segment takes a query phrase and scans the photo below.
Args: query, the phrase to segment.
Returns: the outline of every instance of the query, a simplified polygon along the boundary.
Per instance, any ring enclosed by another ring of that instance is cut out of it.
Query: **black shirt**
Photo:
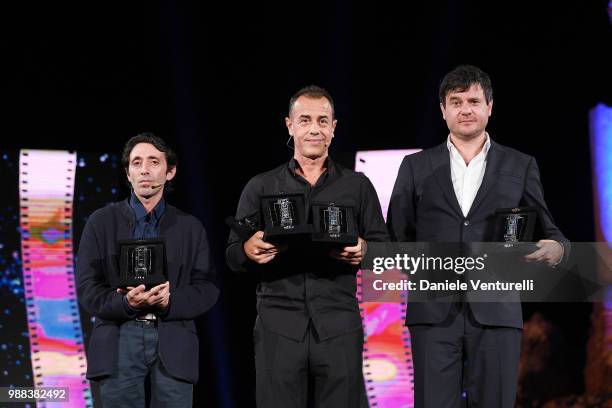
[[[267,264],[259,265],[249,259],[244,252],[243,241],[231,231],[226,252],[226,259],[231,269],[237,272],[260,272],[260,283],[257,289],[257,309],[260,320],[267,329],[293,339],[302,340],[310,318],[321,340],[361,328],[361,321],[356,296],[356,272],[359,268],[329,257],[329,249],[321,245],[306,243],[291,246]],[[353,206],[359,236],[368,241],[384,242],[388,240],[386,228],[375,189],[366,176],[337,164],[328,158],[326,168],[314,187],[295,171],[299,164],[293,159],[288,163],[254,177],[246,185],[241,195],[236,216],[237,220],[260,211],[260,200],[263,195],[299,193],[304,194],[306,215],[310,213],[311,202],[334,203],[340,206]]]
[[[152,211],[148,213],[143,205],[133,192],[132,193],[129,202],[135,216],[135,223],[133,231],[133,239],[140,239],[157,238],[159,235],[159,222],[165,211],[166,206],[164,197],[160,200]]]

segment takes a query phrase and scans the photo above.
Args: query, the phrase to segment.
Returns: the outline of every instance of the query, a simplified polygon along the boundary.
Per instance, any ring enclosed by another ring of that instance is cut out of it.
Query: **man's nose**
[[[468,104],[462,104],[460,108],[460,114],[466,116],[470,115],[472,111],[470,105]]]
[[[313,123],[310,128],[309,133],[315,135],[320,133],[320,127],[318,123]]]

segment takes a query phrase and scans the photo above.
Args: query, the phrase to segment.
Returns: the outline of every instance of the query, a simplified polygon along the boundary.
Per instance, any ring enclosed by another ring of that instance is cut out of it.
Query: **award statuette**
[[[263,217],[264,225],[264,236],[262,240],[272,242],[282,242],[300,237],[303,238],[311,232],[311,226],[307,224],[305,214],[305,204],[303,194],[279,194],[261,197],[261,213]]]
[[[119,286],[124,288],[130,286],[135,287],[142,284],[148,289],[154,286],[164,283],[167,279],[165,250],[164,241],[156,239],[145,239],[141,240],[123,240],[118,242],[119,264]]]
[[[358,237],[355,225],[354,211],[353,207],[339,205],[333,203],[313,203],[311,207],[312,211],[313,228],[312,241],[317,242],[336,244],[343,246],[351,246],[356,245],[358,241]]]
[[[495,224],[494,241],[499,242],[505,242],[504,247],[511,248],[518,243],[532,242],[535,225],[537,218],[537,210],[532,207],[515,207],[517,208],[499,209],[495,211]]]

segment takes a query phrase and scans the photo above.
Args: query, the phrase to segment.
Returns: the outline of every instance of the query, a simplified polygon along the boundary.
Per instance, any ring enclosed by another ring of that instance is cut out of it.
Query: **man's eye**
[[[138,161],[136,161],[132,163],[132,165],[137,167],[140,166],[141,163]]]
[[[157,161],[152,161],[152,164],[156,166],[160,163]]]

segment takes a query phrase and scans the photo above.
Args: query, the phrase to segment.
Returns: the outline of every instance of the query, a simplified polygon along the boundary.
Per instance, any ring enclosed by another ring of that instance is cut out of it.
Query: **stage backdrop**
[[[0,179],[7,188],[0,198],[0,307],[0,386],[69,387],[69,402],[61,403],[62,407],[85,407],[94,406],[89,382],[85,379],[86,363],[84,346],[91,326],[90,317],[80,309],[76,297],[74,262],[80,235],[88,214],[109,202],[117,200],[121,190],[117,184],[119,165],[117,155],[22,149],[24,150],[0,152]],[[48,403],[38,402],[37,407],[60,406],[60,403]]]
[[[406,309],[406,302],[361,302],[361,277],[358,273],[358,295],[366,339],[364,349],[364,375],[370,405],[382,408],[405,408],[413,406],[413,375],[412,358],[409,332],[404,324]],[[356,153],[355,170],[364,173],[372,182],[376,190],[385,218],[396,176],[402,160],[405,156],[419,151],[421,149],[409,149],[407,150],[362,151]]]

